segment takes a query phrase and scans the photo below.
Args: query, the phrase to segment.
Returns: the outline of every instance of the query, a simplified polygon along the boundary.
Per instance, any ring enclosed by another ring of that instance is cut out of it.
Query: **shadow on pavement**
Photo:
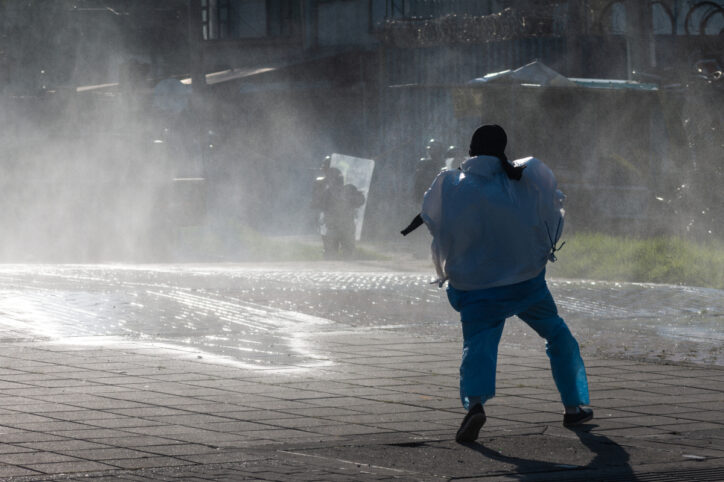
[[[605,471],[607,476],[615,476],[616,480],[634,482],[638,480],[629,462],[630,458],[629,453],[621,446],[606,436],[592,433],[589,431],[598,426],[594,424],[588,424],[573,428],[569,428],[579,439],[582,444],[589,449],[594,456],[586,465],[579,465],[570,460],[565,460],[565,454],[561,455],[561,461],[553,462],[529,458],[503,455],[499,452],[478,442],[460,444],[475,451],[492,460],[515,465],[517,474],[512,476],[523,481],[564,480],[561,472],[570,473],[564,478],[575,477],[574,473],[584,470],[595,470],[593,474],[589,473],[586,477],[587,480],[605,480],[598,478],[595,472]],[[548,479],[543,479],[548,472],[554,478]],[[599,476],[604,477],[603,472]]]

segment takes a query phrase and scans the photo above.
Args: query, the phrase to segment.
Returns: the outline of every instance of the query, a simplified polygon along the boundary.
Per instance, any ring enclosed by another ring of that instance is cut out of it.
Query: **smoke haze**
[[[348,33],[366,37],[362,48],[331,48],[345,41],[345,28],[328,26],[335,16],[332,4],[324,7],[317,47],[309,48],[303,61],[273,54],[273,47],[258,48],[243,62],[222,62],[230,43],[218,42],[217,55],[195,66],[188,2],[168,0],[151,7],[141,2],[3,2],[1,113],[3,238],[0,259],[7,262],[32,261],[74,262],[248,260],[243,234],[315,236],[317,215],[310,206],[312,185],[324,156],[336,152],[377,162],[369,197],[363,240],[375,242],[391,241],[419,208],[410,199],[411,174],[431,137],[466,150],[471,132],[482,123],[499,123],[509,132],[509,158],[535,155],[551,165],[569,196],[569,228],[645,235],[674,234],[700,239],[722,236],[722,111],[710,107],[722,104],[721,68],[722,36],[712,34],[721,16],[712,15],[699,44],[684,59],[671,34],[656,23],[659,66],[648,80],[657,90],[536,87],[502,84],[471,87],[466,82],[491,72],[517,68],[537,59],[566,76],[628,79],[626,61],[612,52],[624,52],[620,40],[591,44],[602,35],[587,38],[584,51],[592,55],[583,68],[573,69],[566,53],[566,22],[538,23],[532,37],[518,41],[503,38],[480,44],[429,42],[416,47],[395,27],[393,14],[376,7],[369,11],[386,30],[374,36],[358,25]],[[498,15],[507,22],[518,2],[479,2],[473,15]],[[444,15],[423,2],[410,2],[420,15]],[[188,82],[200,68],[209,75],[205,89]],[[610,16],[611,31],[622,30],[619,10]],[[554,15],[566,14],[566,2],[555,2]],[[706,12],[689,17],[691,27],[702,22]],[[352,9],[344,15],[359,17],[361,10]],[[684,30],[683,13],[674,30]],[[253,35],[242,28],[235,35]]]

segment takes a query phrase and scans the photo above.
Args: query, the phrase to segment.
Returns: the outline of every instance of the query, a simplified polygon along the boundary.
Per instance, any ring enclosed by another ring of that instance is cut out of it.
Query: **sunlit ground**
[[[0,338],[6,342],[36,340],[80,343],[102,343],[122,339],[149,342],[160,349],[180,349],[199,357],[214,358],[253,368],[309,368],[334,362],[316,343],[325,333],[379,330],[452,340],[460,338],[457,315],[448,305],[444,291],[431,284],[431,272],[420,270],[403,272],[387,268],[384,262],[368,263],[322,262],[236,265],[0,265]],[[724,365],[722,319],[724,312],[724,291],[664,285],[553,279],[548,282],[562,313],[581,343],[584,353]],[[507,323],[502,343],[542,347],[543,341],[516,318]]]

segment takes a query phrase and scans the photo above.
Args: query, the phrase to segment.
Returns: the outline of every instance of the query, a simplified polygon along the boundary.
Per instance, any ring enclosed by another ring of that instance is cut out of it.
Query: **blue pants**
[[[546,342],[546,352],[549,358],[554,380],[564,406],[588,405],[589,401],[587,377],[578,344],[562,318],[558,315],[556,306],[545,282],[545,269],[540,275],[530,280],[512,285],[472,291],[461,291],[449,286],[447,292],[452,307],[461,314],[461,319],[464,345],[460,370],[460,394],[463,407],[470,409],[470,400],[483,403],[494,396],[498,346],[506,318],[516,315],[534,329]]]

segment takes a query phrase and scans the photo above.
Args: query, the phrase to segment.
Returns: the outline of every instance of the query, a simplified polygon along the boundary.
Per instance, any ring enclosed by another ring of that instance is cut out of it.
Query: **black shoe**
[[[485,412],[481,404],[475,404],[468,412],[463,420],[459,429],[456,435],[456,442],[463,443],[468,443],[473,442],[477,439],[480,430],[486,421],[486,417]]]
[[[593,410],[589,408],[580,408],[577,413],[568,414],[564,414],[563,425],[567,427],[580,425],[593,419]]]

